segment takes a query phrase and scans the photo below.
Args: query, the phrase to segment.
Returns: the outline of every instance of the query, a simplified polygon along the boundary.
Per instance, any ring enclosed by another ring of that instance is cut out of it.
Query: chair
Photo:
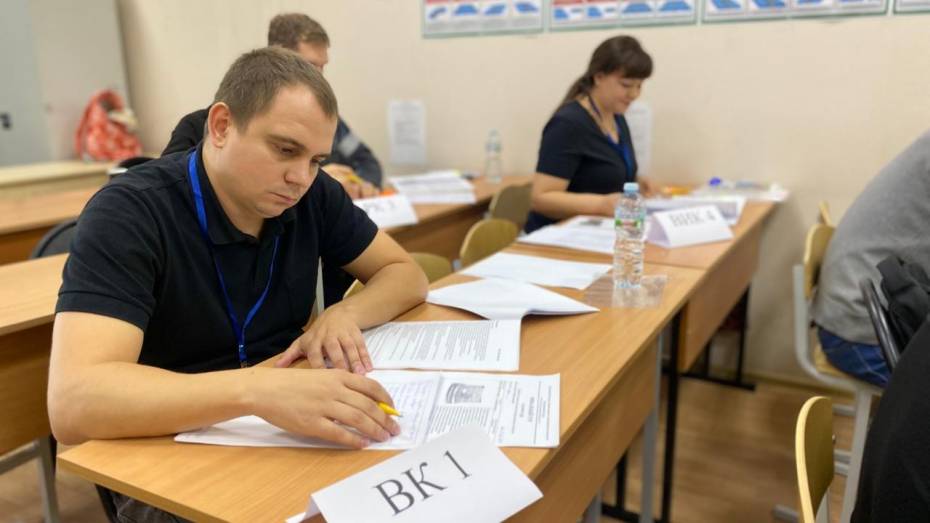
[[[829,362],[817,342],[812,347],[811,340],[813,323],[810,314],[810,308],[819,278],[820,269],[835,228],[830,225],[817,223],[810,228],[806,238],[803,262],[793,267],[794,331],[796,360],[805,373],[826,386],[852,392],[855,396],[854,407],[854,424],[852,445],[849,451],[846,487],[844,493],[841,521],[848,521],[854,502],[873,396],[881,396],[881,389],[847,375],[834,367]],[[843,460],[845,454],[837,450],[837,457]]]
[[[874,284],[869,278],[864,278],[860,283],[860,287],[866,306],[883,354],[885,362],[890,372],[894,371],[900,356],[900,350],[890,322],[888,318],[886,309],[882,305]]]
[[[519,232],[517,226],[508,220],[490,218],[479,221],[471,227],[465,237],[460,252],[460,261],[463,268],[468,266],[510,245],[517,237]]]
[[[832,410],[830,398],[820,396],[811,398],[805,402],[798,417],[795,434],[795,456],[799,495],[801,519],[803,523],[829,523],[829,490],[834,474],[833,449],[834,444]]]
[[[492,198],[489,207],[489,218],[507,219],[512,222],[517,226],[518,230],[522,230],[527,220],[531,207],[531,184],[524,184],[505,187],[496,192]]]
[[[445,257],[429,253],[415,252],[410,254],[414,261],[419,265],[426,275],[429,282],[431,283],[448,275],[453,273],[452,263]],[[359,280],[355,280],[346,292],[344,296],[346,298],[360,291],[365,286]]]
[[[833,220],[830,212],[828,203],[825,201],[820,201],[819,204],[819,217],[820,223],[827,225],[831,227],[835,227],[835,224]]]
[[[60,223],[46,233],[35,246],[30,256],[31,259],[55,255],[69,252],[70,248],[70,243],[77,224],[77,219],[72,219]]]

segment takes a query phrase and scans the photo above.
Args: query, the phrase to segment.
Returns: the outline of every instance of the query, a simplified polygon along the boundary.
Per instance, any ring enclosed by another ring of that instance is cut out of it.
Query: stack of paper
[[[372,198],[360,199],[352,201],[355,205],[365,211],[371,220],[380,228],[408,225],[417,223],[418,220],[415,212],[409,200],[404,195],[392,195]]]
[[[473,186],[469,182],[462,178],[457,171],[436,171],[424,174],[391,177],[391,182],[399,193],[407,197],[411,203],[418,204],[445,203],[475,203],[476,199]]]
[[[560,379],[558,374],[542,376],[470,373],[449,373],[414,371],[374,371],[367,375],[380,383],[392,397],[395,407],[403,416],[396,418],[402,432],[388,441],[372,443],[367,449],[376,450],[413,448],[457,428],[472,425],[480,426],[500,447],[536,447],[553,448],[559,445]],[[177,434],[175,442],[254,447],[311,447],[338,448],[334,443],[289,433],[254,415],[237,418],[195,431]]]
[[[520,320],[501,320],[400,322],[391,322],[363,332],[365,342],[374,366],[379,369],[418,368],[449,370],[474,370],[515,371],[519,369],[520,342]]]
[[[506,253],[500,252],[465,269],[462,273],[470,276],[516,280],[540,285],[575,288],[580,290],[585,288],[610,270],[611,266],[607,264],[584,263],[547,258]]]
[[[575,314],[599,311],[596,308],[528,283],[490,278],[445,287],[430,291],[427,298],[429,303],[463,309],[490,319],[518,319],[528,314],[555,315]]]

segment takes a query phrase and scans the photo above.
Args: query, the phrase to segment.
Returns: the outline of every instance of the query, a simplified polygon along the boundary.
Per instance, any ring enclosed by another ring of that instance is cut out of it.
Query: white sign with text
[[[647,237],[649,242],[666,248],[672,248],[728,240],[733,238],[732,231],[717,207],[712,205],[694,207],[653,213],[650,217],[651,222]]]
[[[321,513],[329,523],[366,521],[391,523],[502,521],[542,497],[542,493],[531,480],[496,447],[482,428],[470,426],[456,430],[313,493],[306,514],[289,519],[298,521]]]

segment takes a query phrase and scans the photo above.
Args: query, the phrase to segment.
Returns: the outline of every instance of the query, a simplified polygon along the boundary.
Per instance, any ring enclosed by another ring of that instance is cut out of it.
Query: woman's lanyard
[[[246,330],[254,316],[261,307],[270,288],[279,240],[279,236],[275,236],[272,256],[269,271],[268,280],[262,294],[249,310],[244,323],[240,325],[229,296],[222,272],[208,232],[206,215],[197,167],[197,150],[189,155],[188,168],[188,176],[192,189],[199,227],[211,255],[224,299],[227,311],[237,342],[238,356],[241,369],[249,366],[246,352],[245,337]]]
[[[632,177],[636,175],[633,171],[632,159],[621,134],[621,128],[619,124],[617,124],[618,141],[615,142],[611,136],[605,132],[604,134],[610,144],[618,151],[622,158],[626,167],[628,176]],[[593,100],[589,93],[587,97],[592,109],[600,121],[604,120],[599,110]]]

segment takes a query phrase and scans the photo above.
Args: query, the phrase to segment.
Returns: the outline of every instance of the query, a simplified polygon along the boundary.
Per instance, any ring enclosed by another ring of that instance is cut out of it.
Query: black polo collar
[[[203,194],[205,209],[207,216],[208,233],[213,245],[226,245],[236,243],[254,243],[260,240],[237,229],[223,209],[212,187],[212,183],[206,173],[203,157],[203,140],[197,145],[197,167]],[[286,224],[295,220],[296,216],[296,206],[308,196],[305,194],[297,204],[287,209],[279,216],[265,220],[261,235],[263,240],[270,239],[277,235],[283,234]],[[185,168],[188,162],[184,162]]]

